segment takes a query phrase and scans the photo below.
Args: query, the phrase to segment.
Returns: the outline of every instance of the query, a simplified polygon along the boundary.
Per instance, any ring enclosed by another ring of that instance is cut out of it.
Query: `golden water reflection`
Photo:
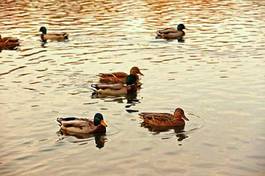
[[[0,35],[20,38],[21,46],[16,50],[2,50],[0,54],[0,120],[1,124],[0,175],[69,175],[75,173],[81,176],[89,174],[112,175],[158,175],[166,174],[175,176],[178,172],[184,175],[218,175],[222,176],[239,175],[262,175],[264,171],[264,120],[261,115],[265,112],[264,106],[265,92],[264,50],[265,6],[264,1],[252,0],[239,1],[227,0],[175,0],[171,1],[163,0],[88,1],[84,0],[39,0],[35,1],[25,0],[0,0]],[[90,84],[96,82],[98,73],[129,70],[133,66],[139,66],[145,75],[141,80],[143,84],[141,90],[131,97],[91,98],[92,92],[89,88]],[[55,122],[57,116],[85,116],[96,112],[104,113],[109,124],[106,135],[98,138],[92,137],[81,139],[71,136],[57,136],[58,127]],[[178,106],[182,107],[190,114],[194,114],[186,125],[184,131],[175,132],[172,130],[156,133],[140,126],[142,121],[138,118],[138,113],[143,111],[168,112]],[[164,27],[174,27],[183,22],[187,28],[184,42],[155,40],[155,31]],[[69,32],[69,42],[49,42],[42,48],[38,31],[41,26],[45,26],[52,32]],[[104,163],[99,168],[98,163]],[[97,147],[103,147],[99,151]]]

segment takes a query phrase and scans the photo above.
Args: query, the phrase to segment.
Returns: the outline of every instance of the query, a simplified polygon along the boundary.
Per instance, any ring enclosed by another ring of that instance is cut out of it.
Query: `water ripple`
[[[191,0],[140,0],[110,1],[100,0],[94,1],[78,0],[74,1],[60,0],[39,0],[35,1],[25,0],[0,0],[0,30],[3,37],[10,36],[20,38],[21,44],[17,50],[0,50],[0,88],[1,120],[0,175],[69,175],[74,173],[82,176],[87,174],[116,175],[157,175],[165,174],[174,175],[178,172],[184,175],[258,175],[264,170],[264,130],[263,123],[265,89],[264,54],[265,1],[252,0],[238,1],[225,0],[221,1]],[[97,73],[111,71],[127,71],[134,65],[139,66],[144,75],[141,79],[142,87],[133,101],[125,97],[103,98],[93,99],[89,85],[98,80]],[[66,136],[62,139],[55,134],[59,127],[54,121],[59,114],[73,114],[92,117],[95,112],[102,112],[110,124],[106,135],[107,143],[99,150],[96,137],[81,139],[71,136]],[[176,133],[172,130],[156,133],[141,126],[137,113],[148,110],[169,112],[176,107],[182,107],[188,112],[196,112],[199,116],[187,112],[191,118],[182,132]],[[159,40],[155,40],[156,30],[165,27],[176,27],[180,22],[187,26],[185,42]],[[49,42],[44,45],[40,42],[39,30],[40,26],[46,26],[49,32],[69,32],[69,42]],[[217,164],[224,160],[227,164]],[[106,163],[99,167],[98,163]]]

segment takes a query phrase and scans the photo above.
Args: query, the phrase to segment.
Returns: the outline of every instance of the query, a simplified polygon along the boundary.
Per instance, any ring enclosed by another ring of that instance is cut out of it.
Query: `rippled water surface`
[[[178,0],[174,1],[160,0],[116,0],[112,1],[62,0],[0,0],[0,33],[3,37],[8,36],[18,37],[21,41],[21,46],[16,50],[1,50],[0,55],[0,175],[10,176],[17,175],[23,176],[70,175],[74,174],[79,176],[92,175],[117,175],[142,176],[147,175],[232,176],[265,176],[265,122],[264,118],[265,110],[264,102],[265,98],[265,32],[265,1],[255,0]],[[142,78],[143,85],[133,102],[125,97],[109,98],[92,98],[90,84],[97,81],[97,74],[101,72],[120,71],[128,71],[134,65],[138,66],[144,74]],[[96,111],[104,114],[109,125],[105,136],[86,137],[82,139],[72,136],[63,136],[58,133],[59,128],[55,120],[58,117],[73,115],[83,117],[92,117]],[[172,130],[156,133],[141,126],[141,121],[138,117],[138,112],[146,111],[165,112],[174,112],[175,107],[182,107],[190,120],[182,133],[176,133]],[[188,29],[186,31],[185,42],[156,40],[155,31],[163,27],[175,26],[179,23],[184,23]],[[66,42],[50,42],[42,47],[38,34],[39,27],[44,25],[52,32],[68,32],[70,40]]]

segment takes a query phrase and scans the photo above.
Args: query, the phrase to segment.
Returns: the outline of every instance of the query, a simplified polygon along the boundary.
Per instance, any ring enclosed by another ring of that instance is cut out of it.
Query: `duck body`
[[[47,33],[47,31],[46,27],[41,27],[39,31],[43,33],[40,36],[41,40],[44,42],[49,41],[47,40],[54,41],[63,41],[68,40],[68,36],[69,36],[68,34],[64,32],[60,33]]]
[[[92,84],[91,86],[94,91],[97,95],[104,96],[124,96],[131,92],[137,91],[137,87],[136,89],[135,85],[125,85],[121,83],[110,84],[102,83],[95,83],[97,84]]]
[[[156,34],[157,34],[156,39],[162,39],[171,40],[175,39],[179,40],[183,40],[184,35],[185,37],[185,32],[182,30],[186,28],[185,27],[183,24],[179,24],[177,28],[178,29],[172,28],[167,28],[160,30],[158,30]]]
[[[130,69],[130,73],[128,74],[124,72],[120,72],[106,73],[101,73],[97,76],[99,76],[99,82],[102,83],[121,83],[125,84],[127,80],[127,77],[130,75],[135,75],[135,76],[137,83],[139,80],[139,76],[137,75],[143,75],[138,67],[133,67]]]
[[[126,78],[128,75],[127,73],[121,72],[114,72],[112,73],[100,73],[99,76],[100,77],[99,82],[102,83],[125,83]]]
[[[188,120],[185,115],[183,110],[181,108],[177,108],[174,113],[175,114],[165,113],[161,113],[147,112],[143,112],[139,114],[140,118],[143,119],[143,122],[145,126],[162,127],[172,127],[183,126],[185,125],[185,121],[183,120]]]
[[[97,95],[106,96],[122,96],[135,92],[137,92],[138,84],[138,79],[137,75],[133,74],[129,74],[125,79],[125,84],[123,83],[96,83],[91,85],[92,89],[94,90]]]
[[[72,133],[83,134],[88,134],[101,133],[105,133],[106,131],[106,123],[103,118],[103,117],[100,113],[96,113],[94,117],[94,121],[85,118],[69,117],[61,118],[57,118],[57,123],[58,121],[60,128],[61,126],[61,130],[65,131],[67,133],[74,134]]]
[[[15,49],[18,45],[19,47],[19,39],[12,37],[6,37],[2,38],[0,34],[0,49]]]

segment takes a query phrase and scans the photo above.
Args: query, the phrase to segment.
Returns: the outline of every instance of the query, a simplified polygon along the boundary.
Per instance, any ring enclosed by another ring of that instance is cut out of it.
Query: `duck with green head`
[[[97,94],[97,97],[114,96],[123,96],[128,95],[128,94],[137,92],[137,91],[139,87],[138,76],[134,74],[128,74],[125,79],[125,83],[114,83],[110,84],[106,83],[96,83],[91,85],[92,89],[94,90],[93,95]]]
[[[2,38],[0,34],[0,49],[16,49],[19,45],[19,39],[12,37],[4,37]]]
[[[184,24],[179,24],[177,27],[177,29],[173,28],[168,28],[162,29],[157,31],[156,34],[157,34],[156,39],[162,39],[171,40],[175,39],[179,40],[183,40],[184,35],[185,37],[185,32],[182,30],[187,28],[185,26]]]
[[[63,41],[68,40],[68,36],[69,36],[68,34],[64,32],[60,33],[47,33],[47,28],[43,26],[42,26],[39,31],[39,32],[43,33],[40,36],[40,37],[43,42],[47,42],[48,40],[55,41]]]
[[[71,133],[91,134],[98,133],[105,133],[106,131],[107,124],[104,119],[102,114],[101,113],[97,113],[94,115],[94,119],[93,121],[89,119],[84,118],[70,117],[61,118],[57,118],[57,123],[58,121],[60,128],[61,126],[61,130]]]

